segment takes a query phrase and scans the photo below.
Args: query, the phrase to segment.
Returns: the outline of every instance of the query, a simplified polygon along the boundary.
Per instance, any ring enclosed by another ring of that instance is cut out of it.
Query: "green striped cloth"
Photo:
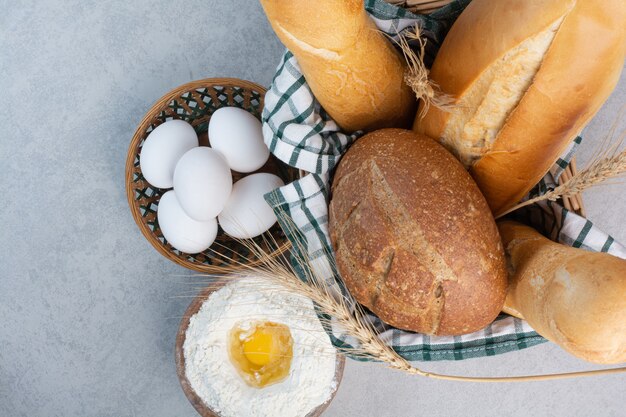
[[[349,145],[360,136],[360,132],[349,134],[342,132],[315,99],[302,74],[296,60],[290,52],[286,51],[279,65],[271,86],[265,97],[265,107],[263,113],[263,130],[264,138],[272,153],[287,164],[311,173],[303,178],[266,195],[266,199],[274,209],[280,222],[286,218],[299,229],[298,236],[288,235],[290,239],[303,240],[313,268],[341,291],[340,279],[333,269],[329,258],[332,254],[328,232],[329,175]],[[525,321],[503,314],[486,328],[471,334],[453,337],[431,336],[399,330],[385,324],[372,314],[370,318],[382,340],[408,360],[456,360],[493,355],[521,349],[545,342]],[[585,219],[552,202],[544,202],[514,215],[519,219],[534,226],[556,241],[590,250],[608,252],[626,259],[626,249]],[[391,36],[396,36],[399,31],[419,25],[428,41],[428,53],[431,62],[450,26],[470,0],[457,0],[429,16],[420,16],[378,0],[366,0],[366,8],[379,28]],[[571,158],[581,139],[577,138],[564,155],[538,185],[531,191],[530,196],[541,194],[552,188]],[[340,326],[330,326],[328,332],[336,347],[356,347],[358,342],[342,332]]]

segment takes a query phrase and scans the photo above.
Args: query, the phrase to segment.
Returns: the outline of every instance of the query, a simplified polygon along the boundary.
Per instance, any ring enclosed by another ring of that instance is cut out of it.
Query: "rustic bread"
[[[417,106],[415,96],[403,80],[406,64],[401,55],[378,29],[366,13],[363,0],[260,0],[271,25],[281,41],[296,57],[307,82],[318,101],[343,130],[350,132],[361,130],[373,130],[384,127],[409,127]]]
[[[530,227],[510,221],[498,223],[509,265],[509,287],[504,310],[508,313],[527,320],[538,333],[559,345],[572,354],[588,361],[605,364],[626,362],[626,261],[605,253],[595,253],[562,245],[549,240]]]
[[[459,17],[448,34],[434,62],[430,75],[443,91],[455,98],[456,110],[447,113],[432,106],[424,118],[415,117],[414,130],[438,139],[456,155],[470,171],[496,215],[513,206],[537,183],[601,106],[614,88],[620,76],[626,52],[626,2],[622,0],[510,0],[504,1],[474,0]]]
[[[336,257],[337,267],[349,291],[360,303],[369,308],[384,321],[398,328],[436,335],[456,335],[476,331],[491,323],[501,310],[506,292],[506,272],[502,246],[495,223],[484,198],[467,172],[453,156],[433,140],[410,131],[398,129],[383,129],[360,138],[343,157],[334,176],[329,214],[330,235]]]

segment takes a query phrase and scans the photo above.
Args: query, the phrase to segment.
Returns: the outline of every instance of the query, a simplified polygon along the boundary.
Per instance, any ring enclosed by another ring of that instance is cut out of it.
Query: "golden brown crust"
[[[468,174],[453,156],[433,140],[406,130],[385,129],[368,134],[357,141],[344,156],[335,174],[329,213],[330,232],[339,270],[348,288],[358,301],[372,310],[384,321],[399,328],[431,334],[464,334],[483,328],[499,314],[505,296],[506,278],[502,248],[496,227],[485,200]]]
[[[498,223],[509,263],[509,287],[504,311],[511,311],[526,319],[536,331],[574,355],[586,360],[599,363],[620,363],[626,361],[626,261],[605,253],[595,253],[569,247],[550,241],[531,228],[511,221]]]
[[[369,131],[384,127],[408,127],[415,113],[416,103],[415,96],[403,80],[406,63],[400,54],[376,27],[364,9],[363,0],[260,0],[274,30],[281,41],[296,57],[309,86],[322,106],[345,131],[365,130]]]
[[[498,131],[492,146],[482,145],[484,154],[471,166],[471,172],[495,214],[499,214],[519,201],[539,180],[598,110],[614,88],[621,72],[626,52],[626,3],[622,0],[514,0],[504,2],[474,0],[461,15],[445,40],[433,66],[431,77],[447,93],[459,98],[499,59],[522,42],[546,30],[554,23],[558,24],[556,32],[530,85]],[[423,120],[415,119],[414,129],[432,137],[441,138],[451,118],[450,114],[432,108]]]
[[[487,67],[492,64],[508,51],[521,43],[526,39],[542,31],[561,16],[565,14],[574,0],[559,0],[488,2],[476,0],[470,3],[455,23],[446,37],[433,64],[430,77],[447,93],[459,98],[483,74]],[[441,138],[451,113],[431,107],[425,119],[415,117],[414,128],[432,138]]]

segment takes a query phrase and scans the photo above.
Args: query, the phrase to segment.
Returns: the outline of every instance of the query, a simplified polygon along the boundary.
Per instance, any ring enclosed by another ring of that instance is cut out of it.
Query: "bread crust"
[[[572,354],[588,361],[606,364],[626,362],[626,261],[605,253],[595,253],[562,245],[549,240],[530,227],[512,221],[498,222],[509,264],[509,287],[504,310],[526,320],[538,333],[559,345]]]
[[[296,57],[306,80],[313,93],[322,106],[344,131],[349,132],[360,130],[369,131],[385,127],[410,127],[417,106],[414,92],[404,83],[405,61],[389,40],[376,27],[365,11],[363,0],[260,0],[271,25],[281,41]]]
[[[383,129],[360,138],[342,158],[334,177],[329,214],[330,235],[340,273],[347,287],[355,298],[378,315],[384,321],[396,327],[429,334],[454,335],[473,332],[491,323],[501,310],[506,292],[506,273],[502,247],[495,223],[484,198],[469,175],[453,156],[433,140],[403,129]]]
[[[550,28],[550,24],[558,23],[558,28],[529,87],[524,92],[497,133],[492,145],[481,145],[482,156],[470,166],[470,171],[486,198],[494,214],[498,215],[518,202],[543,176],[590,119],[594,116],[618,82],[626,53],[626,2],[619,0],[514,0],[496,2],[485,0],[474,0],[456,21],[441,48],[432,68],[431,77],[447,93],[460,99],[485,72],[508,52],[528,39]],[[442,138],[452,115],[431,107],[424,119],[415,118],[414,129],[431,137]]]

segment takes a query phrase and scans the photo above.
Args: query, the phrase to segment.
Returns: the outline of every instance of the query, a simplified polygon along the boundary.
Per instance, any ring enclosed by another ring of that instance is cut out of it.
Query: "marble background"
[[[142,236],[129,213],[124,192],[124,164],[128,143],[143,114],[156,99],[175,86],[196,79],[214,76],[240,77],[268,85],[282,50],[255,0],[132,1],[92,0],[0,1],[0,93],[4,98],[0,110],[0,416],[196,416],[181,390],[175,372],[173,348],[177,325],[190,299],[176,297],[186,291],[186,271],[161,257]],[[399,417],[428,415],[511,416],[542,415],[565,416],[624,416],[626,375],[537,383],[487,385],[432,381],[395,373],[376,365],[349,362],[339,393],[325,415]],[[428,370],[463,375],[508,375],[570,371],[593,368],[549,343],[520,352],[467,361],[422,364]],[[626,184],[592,189],[584,195],[590,218],[625,243]],[[580,158],[582,164],[593,152],[594,140],[603,136],[626,101],[626,81],[623,77],[615,93],[588,127]]]

